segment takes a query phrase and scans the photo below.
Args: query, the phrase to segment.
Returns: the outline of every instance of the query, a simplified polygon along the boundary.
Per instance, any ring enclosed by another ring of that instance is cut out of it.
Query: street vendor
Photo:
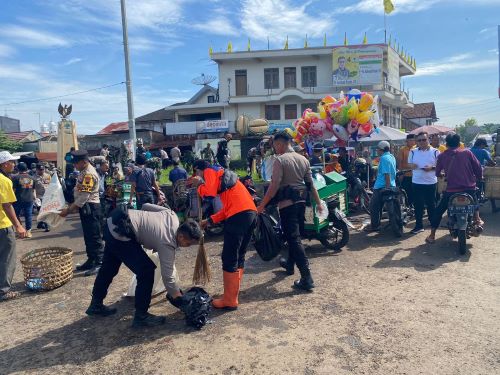
[[[243,276],[246,250],[251,238],[256,221],[256,207],[250,194],[234,172],[215,167],[211,167],[206,160],[197,160],[193,165],[196,175],[193,180],[193,186],[198,187],[198,193],[202,198],[219,196],[223,206],[221,210],[202,222],[202,227],[224,221],[224,242],[221,256],[223,272],[224,293],[221,298],[213,300],[213,307],[233,310],[238,307],[238,298],[241,282]]]
[[[167,298],[176,306],[180,304],[175,302],[183,295],[178,285],[177,272],[175,266],[175,252],[180,247],[187,247],[198,243],[202,235],[202,231],[196,222],[188,220],[179,226],[179,221],[175,212],[167,208],[151,204],[144,204],[141,210],[118,208],[112,211],[110,216],[106,221],[104,236],[106,242],[102,266],[96,278],[92,293],[92,300],[86,312],[89,315],[107,316],[115,313],[116,309],[105,306],[103,303],[112,280],[117,274],[122,263],[126,265],[137,277],[137,284],[135,294],[135,313],[132,327],[147,327],[160,325],[165,323],[165,317],[148,313],[154,281],[154,271],[156,267],[142,247],[158,252],[163,282],[167,290]]]
[[[77,271],[86,271],[84,276],[89,276],[97,274],[102,263],[103,249],[101,218],[102,216],[99,197],[99,185],[100,179],[98,173],[90,163],[88,154],[86,150],[77,150],[72,152],[73,162],[74,166],[80,173],[78,177],[74,193],[75,197],[75,201],[66,208],[61,211],[60,216],[65,217],[70,213],[79,211],[83,232],[87,256],[88,258],[86,262],[76,267]]]

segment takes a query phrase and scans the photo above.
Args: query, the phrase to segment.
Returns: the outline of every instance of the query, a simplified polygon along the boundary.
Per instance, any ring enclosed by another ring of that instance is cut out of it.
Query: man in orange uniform
[[[221,255],[223,272],[224,294],[221,298],[213,300],[213,307],[233,310],[238,307],[238,296],[244,270],[245,254],[252,235],[252,231],[256,222],[257,211],[253,199],[243,184],[239,180],[235,172],[211,166],[205,160],[198,160],[193,165],[196,175],[193,182],[193,186],[198,186],[198,194],[203,198],[219,195],[223,206],[221,210],[202,222],[202,227],[224,221],[224,241],[223,250]]]
[[[397,155],[396,162],[398,170],[409,170],[402,177],[401,183],[401,187],[405,190],[408,198],[408,204],[413,205],[412,177],[411,167],[408,164],[408,156],[411,149],[415,148],[416,142],[414,134],[408,134],[406,140],[406,146],[401,147]]]

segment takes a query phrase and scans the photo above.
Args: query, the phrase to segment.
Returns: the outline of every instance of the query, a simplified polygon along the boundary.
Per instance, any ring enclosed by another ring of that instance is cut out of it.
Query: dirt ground
[[[500,214],[491,215],[487,206],[483,215],[487,225],[483,236],[470,240],[469,253],[461,258],[445,229],[439,231],[437,243],[431,246],[423,243],[426,233],[395,240],[390,233],[368,234],[353,231],[348,246],[339,254],[328,253],[313,241],[308,248],[313,275],[317,286],[313,293],[299,293],[290,288],[295,277],[287,277],[280,271],[276,260],[267,263],[260,260],[254,251],[249,251],[240,299],[240,308],[233,312],[213,312],[213,322],[199,331],[186,327],[182,314],[169,304],[162,295],[154,298],[151,312],[167,315],[168,323],[160,329],[134,330],[130,328],[133,312],[133,300],[122,298],[132,274],[123,266],[111,287],[106,302],[120,309],[114,317],[90,318],[85,315],[94,278],[78,276],[59,289],[45,293],[24,292],[21,298],[0,304],[0,374],[308,374],[500,374],[500,259]],[[31,249],[55,245],[74,249],[75,263],[85,260],[85,255],[79,220],[74,215],[61,227],[49,233],[35,231],[32,239],[18,241],[18,258]],[[206,289],[213,295],[222,290],[220,254],[221,238],[208,242],[214,279]],[[196,250],[193,246],[178,253],[176,264],[184,287],[189,287]],[[24,290],[21,267],[19,263],[14,280],[16,290]]]

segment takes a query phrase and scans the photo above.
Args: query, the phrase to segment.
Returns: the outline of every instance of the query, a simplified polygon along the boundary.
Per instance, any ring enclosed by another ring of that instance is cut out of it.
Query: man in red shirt
[[[193,166],[196,176],[193,180],[193,186],[198,186],[198,194],[203,198],[210,197],[214,198],[219,195],[223,206],[221,210],[200,223],[204,229],[209,224],[214,224],[224,221],[224,241],[223,250],[221,255],[223,271],[224,294],[221,298],[213,300],[213,307],[233,310],[238,307],[238,295],[244,270],[245,254],[252,235],[252,231],[256,223],[257,209],[250,194],[234,172],[210,166],[205,160],[197,160]]]

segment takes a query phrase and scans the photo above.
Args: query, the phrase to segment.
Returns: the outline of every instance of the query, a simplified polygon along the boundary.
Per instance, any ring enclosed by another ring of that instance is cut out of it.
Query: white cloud
[[[69,45],[68,41],[54,34],[45,31],[14,25],[6,25],[0,28],[0,35],[10,40],[15,43],[31,47],[39,48],[54,47],[63,47]]]
[[[192,25],[193,28],[207,33],[226,36],[238,36],[239,32],[235,26],[231,22],[227,17],[220,15],[214,18],[210,18],[205,22]]]
[[[498,61],[494,59],[485,59],[481,60],[475,59],[477,55],[476,56],[470,53],[455,55],[444,59],[420,64],[417,68],[417,71],[414,77],[425,76],[431,76],[458,72],[466,70],[477,72],[481,70],[489,69],[498,66]]]
[[[290,0],[245,0],[242,2],[241,17],[241,24],[243,31],[253,39],[264,40],[268,38],[272,41],[283,42],[288,34],[289,40],[299,40],[304,38],[307,33],[309,38],[319,37],[323,37],[324,33],[330,31],[334,28],[335,22],[330,18],[322,17],[324,10],[316,6],[318,14],[314,15],[307,11],[311,4],[307,2],[300,6],[294,6]]]
[[[14,48],[8,45],[4,44],[0,44],[0,57],[9,57],[15,54],[15,52],[16,52]]]
[[[71,58],[62,65],[67,66],[75,64],[80,62],[84,60],[81,58]]]

